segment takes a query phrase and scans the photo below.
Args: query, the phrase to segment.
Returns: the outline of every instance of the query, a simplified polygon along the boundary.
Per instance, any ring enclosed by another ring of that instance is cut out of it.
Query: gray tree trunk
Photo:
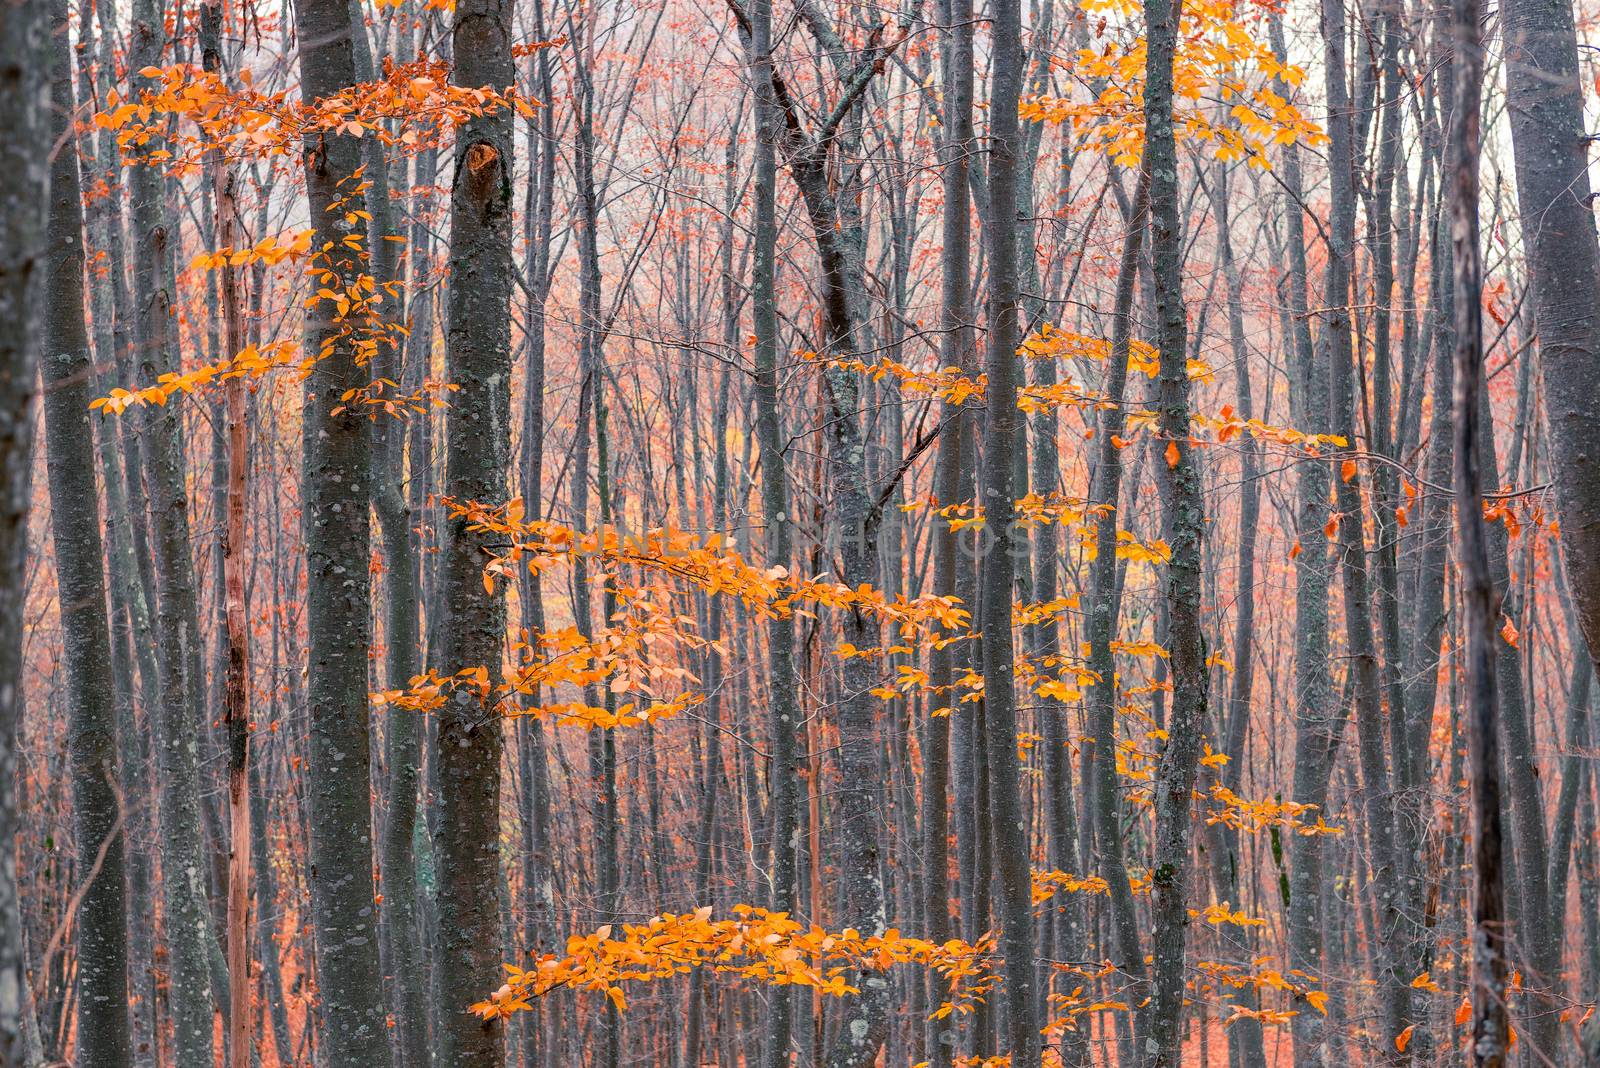
[[[1017,237],[1018,154],[1022,144],[1017,113],[1024,67],[1019,0],[995,0],[992,9],[994,38],[989,143],[989,219],[985,231],[990,277],[986,316],[988,322],[986,414],[981,484],[988,536],[982,566],[984,594],[978,625],[982,642],[986,743],[990,778],[994,853],[999,885],[1009,1046],[1013,1068],[1037,1068],[1041,1061],[1038,975],[1034,949],[1029,835],[1020,786],[1012,618],[1017,555],[1026,558],[1026,536],[1015,522],[1015,464],[1022,418],[1017,406],[1020,284]]]
[[[161,859],[165,930],[168,944],[169,992],[177,1068],[212,1068],[214,1005],[209,966],[215,943],[207,897],[197,757],[199,704],[195,700],[200,643],[186,499],[180,420],[182,402],[144,410],[141,444],[148,497],[162,701],[159,736]],[[131,170],[130,193],[135,243],[134,288],[140,380],[152,383],[178,363],[169,268],[173,239],[159,163],[145,159]],[[138,0],[133,6],[128,65],[135,70],[161,65],[165,33],[159,0]]]
[[[1492,441],[1479,437],[1493,426],[1480,418],[1483,407],[1482,273],[1478,219],[1480,111],[1484,60],[1480,43],[1480,5],[1478,0],[1455,0],[1451,29],[1457,48],[1454,77],[1457,108],[1450,121],[1450,202],[1455,317],[1454,466],[1457,530],[1465,605],[1470,719],[1468,737],[1471,788],[1474,886],[1471,940],[1472,1060],[1480,1068],[1502,1068],[1509,1048],[1509,1023],[1506,1003],[1508,970],[1502,866],[1497,646],[1498,595],[1491,569],[1489,540],[1482,512],[1481,460],[1494,449]]]
[[[19,1064],[23,1061],[26,975],[16,865],[19,812],[18,744],[24,703],[21,679],[25,592],[24,567],[31,496],[33,406],[39,353],[42,344],[47,192],[50,176],[48,148],[51,142],[49,57],[50,5],[40,0],[0,6],[0,127],[8,131],[0,144],[5,173],[12,176],[0,192],[0,1063]]]
[[[320,301],[307,313],[307,344],[312,353],[323,353],[304,385],[303,523],[306,541],[308,662],[307,695],[310,707],[309,794],[310,880],[320,1006],[317,1054],[319,1065],[386,1068],[392,1061],[383,1003],[373,868],[374,841],[370,800],[370,713],[366,682],[370,644],[370,424],[365,411],[340,399],[346,390],[366,385],[370,372],[357,364],[353,340],[362,323],[338,320],[331,301]],[[365,258],[342,245],[344,237],[360,231],[350,213],[363,207],[353,178],[363,163],[361,143],[352,137],[319,134],[306,143],[304,161],[314,247],[328,247],[314,266],[333,275],[326,288],[338,290],[367,270]],[[308,101],[320,100],[357,83],[349,5],[343,0],[296,0],[302,93]]]
[[[1151,0],[1145,4],[1148,49],[1145,96],[1146,167],[1149,171],[1153,292],[1160,357],[1158,411],[1168,473],[1163,490],[1163,516],[1172,553],[1167,578],[1168,645],[1173,691],[1168,733],[1152,786],[1156,826],[1151,877],[1153,894],[1152,976],[1154,985],[1146,1063],[1161,1068],[1180,1065],[1182,1007],[1184,999],[1192,794],[1208,705],[1208,666],[1201,617],[1202,546],[1205,520],[1201,473],[1190,439],[1187,327],[1182,291],[1183,234],[1179,214],[1178,166],[1173,119],[1173,73],[1179,18],[1178,5],[1167,0]]]
[[[972,119],[974,80],[972,13],[971,0],[946,0],[941,36],[942,119],[944,160],[941,175],[944,195],[940,347],[943,365],[974,373],[976,361],[971,300],[971,210],[969,170],[976,147]],[[951,721],[973,714],[970,706],[963,708],[953,687],[961,644],[934,649],[931,655],[930,680],[936,712],[927,719],[923,744],[922,853],[924,888],[923,914],[926,937],[942,943],[951,936],[949,868],[949,806]],[[976,413],[945,400],[941,409],[942,427],[935,486],[941,508],[970,500],[973,489],[971,442]],[[961,560],[958,535],[949,522],[936,515],[932,535],[934,562],[932,593],[960,597],[968,612],[974,611],[972,569]],[[958,1051],[956,1019],[953,1015],[942,1020],[928,1019],[926,1044],[930,1068],[947,1068]]]
[[[85,316],[83,220],[76,137],[70,124],[75,111],[67,7],[59,2],[53,5],[51,115],[57,142],[51,163],[47,269],[48,315],[42,372],[47,460],[67,690],[78,879],[86,883],[74,923],[79,959],[75,1063],[86,1068],[117,1068],[131,1063],[128,1003],[123,821],[118,798],[116,718],[96,477],[97,457],[89,404],[95,382]]]
[[[1410,1023],[1410,980],[1398,966],[1403,898],[1399,881],[1387,747],[1389,742],[1383,715],[1378,656],[1371,616],[1371,593],[1363,529],[1364,508],[1359,475],[1353,471],[1334,480],[1335,500],[1339,511],[1338,546],[1343,581],[1345,628],[1355,706],[1361,773],[1379,931],[1374,932],[1373,953],[1383,1014],[1376,1041],[1380,1056],[1390,1063],[1405,1063],[1410,1057],[1392,1041]],[[1354,360],[1350,306],[1355,222],[1352,113],[1346,81],[1344,0],[1323,0],[1322,29],[1326,48],[1331,205],[1329,222],[1330,252],[1325,281],[1323,340],[1329,359],[1333,429],[1356,448]]]
[[[448,380],[462,385],[447,414],[448,447],[444,492],[458,501],[498,505],[506,501],[510,453],[510,326],[513,144],[511,112],[503,107],[473,119],[457,131],[451,215],[449,307],[445,348]],[[503,743],[498,711],[465,687],[454,691],[440,714],[438,743],[440,819],[436,832],[440,878],[439,958],[440,1032],[435,1043],[445,1064],[474,1068],[503,1064],[501,1026],[469,1015],[466,1007],[496,989],[502,981],[499,912],[500,765]],[[485,590],[483,540],[458,519],[448,519],[443,550],[439,668],[446,673],[483,666],[493,685],[500,681],[505,622],[504,597]],[[471,0],[457,5],[452,30],[455,85],[504,89],[513,83],[510,0]]]

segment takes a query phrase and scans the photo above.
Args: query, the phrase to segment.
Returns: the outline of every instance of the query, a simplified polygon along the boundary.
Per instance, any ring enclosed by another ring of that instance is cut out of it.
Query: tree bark
[[[95,441],[89,404],[94,378],[85,314],[83,226],[67,6],[53,4],[51,117],[57,144],[51,162],[47,270],[48,311],[45,356],[41,363],[51,515],[68,692],[68,721],[79,879],[86,881],[74,921],[78,959],[75,1063],[86,1068],[120,1068],[132,1062],[128,1007],[123,815],[118,794],[116,720],[97,486]]]
[[[496,506],[506,501],[510,450],[510,328],[513,136],[511,111],[500,107],[471,120],[457,131],[451,215],[449,307],[446,354],[448,380],[461,385],[447,414],[448,447],[444,491],[453,500]],[[504,1061],[499,1023],[475,1019],[465,1009],[500,985],[499,873],[501,725],[494,705],[463,686],[450,695],[439,720],[440,821],[437,831],[440,879],[439,988],[443,1001],[437,1045],[446,1064],[496,1068]],[[448,520],[443,549],[440,668],[445,674],[478,667],[487,669],[491,688],[500,681],[505,622],[504,597],[484,589],[483,539],[458,518]],[[455,85],[503,90],[513,85],[510,0],[471,0],[457,5],[452,31]]]
[[[1569,0],[1509,0],[1502,12],[1508,114],[1512,133],[1518,198],[1530,269],[1534,316],[1537,322],[1544,405],[1548,417],[1563,550],[1571,589],[1592,658],[1600,646],[1600,460],[1592,445],[1600,436],[1600,261],[1588,168],[1588,131],[1585,121],[1572,7]]]
[[[1145,4],[1147,55],[1145,99],[1146,166],[1149,171],[1153,292],[1160,357],[1158,408],[1160,436],[1168,442],[1164,454],[1169,473],[1164,489],[1163,514],[1171,551],[1167,580],[1168,643],[1173,691],[1168,733],[1153,782],[1155,833],[1152,881],[1153,896],[1152,974],[1154,986],[1146,1061],[1155,1068],[1173,1068],[1181,1063],[1181,1019],[1184,996],[1190,855],[1191,802],[1208,704],[1208,667],[1201,617],[1202,547],[1205,520],[1200,469],[1190,439],[1187,325],[1182,290],[1183,235],[1179,216],[1178,165],[1173,118],[1174,63],[1181,7],[1178,0],[1151,0]]]
[[[200,643],[181,439],[181,400],[143,410],[141,441],[149,509],[162,705],[160,712],[160,823],[162,880],[176,1068],[213,1068],[214,1000],[210,978],[210,958],[215,942],[207,896],[197,752],[200,704],[197,700]],[[134,291],[140,379],[152,383],[179,364],[170,271],[172,235],[159,162],[147,156],[158,144],[152,140],[131,173],[130,197],[135,235]],[[138,0],[133,5],[129,66],[136,71],[161,64],[165,17],[158,0]],[[148,87],[148,80],[135,74],[136,87]]]
[[[26,978],[16,858],[20,815],[19,746],[23,710],[22,655],[25,620],[27,530],[32,488],[33,400],[44,325],[43,307],[50,144],[50,4],[34,2],[0,5],[0,128],[8,132],[0,142],[0,158],[10,179],[0,192],[0,1063],[23,1063]]]
[[[342,400],[345,391],[365,386],[368,372],[358,364],[353,341],[366,324],[337,316],[331,301],[321,300],[307,311],[307,344],[318,359],[305,383],[303,489],[306,548],[308,660],[307,695],[310,705],[310,876],[320,1010],[317,1055],[321,1064],[385,1068],[392,1062],[383,1004],[373,872],[373,832],[370,799],[370,719],[367,678],[370,643],[370,423],[360,404]],[[347,236],[359,233],[353,211],[362,207],[356,176],[363,163],[360,142],[349,136],[319,133],[306,140],[304,162],[314,248],[323,249],[312,262],[327,289],[342,290],[366,272],[366,256],[342,244]],[[357,84],[349,5],[343,0],[296,0],[302,92],[307,101],[321,100]]]
[[[985,235],[991,275],[988,297],[987,398],[982,474],[982,498],[988,534],[983,565],[984,596],[979,624],[982,644],[986,740],[991,789],[993,840],[999,884],[1011,1064],[1016,1068],[1037,1068],[1041,1061],[1038,979],[1032,916],[1031,852],[1020,783],[1012,623],[1016,554],[1026,554],[1026,536],[1015,522],[1014,464],[1022,418],[1017,407],[1020,281],[1017,238],[1018,153],[1021,146],[1018,113],[1024,62],[1019,0],[995,0],[992,10],[994,39],[989,140],[989,217]]]
[[[1381,930],[1374,933],[1373,953],[1384,1017],[1376,1039],[1381,1057],[1392,1063],[1406,1063],[1410,1057],[1394,1040],[1410,1022],[1409,979],[1402,974],[1397,962],[1403,903],[1399,881],[1385,728],[1377,653],[1371,616],[1371,593],[1363,526],[1364,512],[1359,475],[1354,468],[1345,468],[1334,485],[1338,516],[1338,548],[1343,582],[1345,629],[1356,715],[1364,810],[1368,827],[1376,911]],[[1356,448],[1354,359],[1350,302],[1354,256],[1353,113],[1346,81],[1344,0],[1322,0],[1322,31],[1327,50],[1326,77],[1327,84],[1330,174],[1329,261],[1325,279],[1323,342],[1329,357],[1331,406],[1334,432],[1346,438],[1350,448]]]
[[[248,1068],[251,1058],[251,1011],[248,944],[250,869],[252,860],[249,797],[249,636],[244,567],[248,445],[245,383],[235,376],[224,383],[226,456],[224,507],[219,548],[221,560],[226,646],[223,717],[227,733],[227,784],[229,815],[226,936],[230,1007],[227,1050],[229,1068]],[[220,248],[238,248],[239,223],[234,173],[218,148],[209,161],[216,245]],[[226,261],[217,270],[224,331],[224,358],[230,359],[246,347],[237,267]],[[201,9],[201,46],[204,70],[223,78],[222,34],[223,0],[206,0]]]
[[[778,388],[778,314],[776,292],[777,236],[777,150],[783,121],[773,94],[771,0],[751,0],[747,58],[755,100],[756,141],[752,187],[753,215],[751,294],[756,422],[761,464],[761,503],[767,567],[791,566],[792,541],[788,475]],[[768,621],[769,688],[771,865],[769,906],[775,911],[792,912],[796,907],[800,824],[798,708],[793,618],[778,614]],[[764,1063],[767,1068],[787,1068],[791,1059],[794,997],[780,988],[770,998]]]
[[[1129,1003],[1142,1001],[1147,973],[1124,850],[1120,789],[1116,770],[1117,724],[1116,666],[1111,646],[1117,632],[1122,592],[1116,561],[1117,530],[1123,471],[1121,451],[1116,445],[1125,427],[1124,399],[1133,329],[1133,307],[1140,259],[1149,218],[1149,170],[1142,166],[1129,209],[1113,299],[1111,348],[1102,390],[1106,400],[1097,429],[1098,451],[1091,482],[1090,507],[1095,516],[1095,555],[1089,566],[1086,630],[1089,669],[1097,678],[1087,694],[1088,733],[1095,740],[1086,749],[1084,772],[1101,876],[1107,882],[1110,905],[1110,958],[1130,983]],[[1118,1060],[1130,1064],[1141,1054],[1122,1042]],[[1134,1018],[1140,1038],[1144,1032],[1143,1013]]]
[[[1471,997],[1473,1063],[1481,1068],[1502,1068],[1508,1048],[1506,929],[1503,890],[1496,632],[1497,600],[1482,505],[1481,456],[1494,445],[1479,436],[1488,426],[1480,423],[1483,360],[1480,244],[1478,219],[1480,114],[1483,71],[1479,0],[1454,0],[1451,30],[1457,47],[1454,65],[1456,108],[1449,127],[1452,156],[1450,205],[1455,315],[1454,470],[1458,544],[1465,604],[1470,721],[1468,743],[1472,797],[1473,901]]]

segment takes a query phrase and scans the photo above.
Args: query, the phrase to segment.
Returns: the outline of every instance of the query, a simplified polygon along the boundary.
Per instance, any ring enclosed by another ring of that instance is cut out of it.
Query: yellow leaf
[[[1307,1002],[1313,1006],[1318,1012],[1325,1016],[1327,1015],[1326,1004],[1328,995],[1325,991],[1315,990],[1307,993],[1306,998]]]

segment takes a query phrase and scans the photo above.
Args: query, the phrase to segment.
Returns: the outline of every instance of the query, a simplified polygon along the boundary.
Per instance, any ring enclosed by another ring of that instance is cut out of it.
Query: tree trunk
[[[1160,437],[1168,442],[1164,454],[1169,473],[1163,493],[1163,514],[1171,551],[1167,580],[1168,643],[1173,691],[1168,732],[1152,786],[1155,811],[1154,854],[1151,876],[1153,895],[1152,975],[1154,984],[1147,1062],[1156,1068],[1174,1068],[1180,1063],[1181,1019],[1184,998],[1192,794],[1208,704],[1208,666],[1201,617],[1201,554],[1205,520],[1200,469],[1191,443],[1185,312],[1182,291],[1182,230],[1179,215],[1178,167],[1173,120],[1173,72],[1180,8],[1177,2],[1153,0],[1145,5],[1148,48],[1145,95],[1146,165],[1150,176],[1151,254],[1160,367],[1158,406]]]
[[[993,840],[999,883],[1011,1064],[1016,1068],[1037,1068],[1041,1060],[1037,962],[1034,955],[1029,838],[1020,785],[1012,623],[1016,558],[1026,537],[1014,520],[1014,464],[1022,418],[1017,407],[1020,281],[1017,239],[1017,164],[1021,140],[1017,110],[1024,67],[1019,0],[995,0],[993,11],[994,41],[990,115],[989,218],[985,233],[991,275],[988,298],[987,397],[982,476],[982,498],[988,534],[983,565],[984,594],[979,624],[982,643],[986,740],[991,789]]]
[[[1397,961],[1403,904],[1399,883],[1387,747],[1377,653],[1371,617],[1371,596],[1363,528],[1364,509],[1357,470],[1345,467],[1335,483],[1346,636],[1356,714],[1363,798],[1372,853],[1373,885],[1380,932],[1374,932],[1373,952],[1383,1015],[1376,1039],[1381,1056],[1391,1063],[1405,1063],[1410,1057],[1393,1041],[1410,1022],[1409,979],[1401,974]],[[1352,109],[1346,85],[1344,0],[1322,0],[1323,39],[1326,45],[1331,206],[1329,223],[1330,251],[1326,278],[1323,338],[1329,358],[1333,431],[1347,439],[1349,449],[1356,447],[1351,302],[1355,213],[1352,148]]]
[[[383,1005],[373,878],[373,832],[370,802],[370,717],[367,682],[370,641],[370,423],[360,404],[341,399],[346,390],[365,386],[368,372],[358,364],[353,342],[366,323],[339,317],[329,300],[320,300],[307,311],[307,344],[319,358],[305,384],[303,489],[306,548],[308,659],[307,692],[311,713],[309,776],[311,918],[316,932],[316,978],[320,998],[318,1063],[380,1068],[393,1064]],[[316,248],[328,248],[312,262],[327,289],[341,290],[366,271],[366,257],[342,243],[358,231],[353,211],[363,207],[354,177],[362,165],[361,144],[353,137],[319,134],[305,144],[306,185]],[[308,101],[320,100],[357,84],[349,6],[344,0],[296,0],[302,91]]]
[[[1502,1068],[1508,1048],[1506,933],[1503,888],[1496,634],[1498,609],[1482,503],[1480,460],[1494,444],[1479,437],[1489,425],[1480,423],[1483,357],[1481,292],[1483,286],[1478,223],[1480,114],[1483,67],[1478,0],[1454,0],[1451,31],[1457,46],[1454,68],[1456,108],[1451,118],[1449,142],[1452,152],[1450,203],[1455,315],[1454,471],[1458,543],[1465,603],[1470,721],[1468,743],[1472,794],[1473,888],[1472,965],[1471,979],[1473,1063],[1481,1068]]]
[[[248,1068],[251,1061],[251,1011],[248,938],[250,871],[252,861],[249,798],[249,635],[244,568],[248,446],[245,383],[235,376],[225,383],[225,516],[221,517],[220,543],[226,647],[223,717],[227,732],[227,783],[229,814],[226,939],[230,1007],[227,1053],[229,1068]],[[233,172],[220,150],[213,150],[209,163],[217,248],[238,248],[239,221]],[[224,330],[224,358],[231,359],[246,347],[237,267],[226,261],[217,270]],[[206,0],[201,9],[201,45],[204,69],[224,79],[221,37],[224,12],[222,0]]]
[[[455,501],[497,506],[506,501],[510,448],[510,326],[513,138],[511,112],[503,107],[471,120],[457,131],[455,181],[451,204],[450,285],[446,355],[448,380],[462,385],[447,414],[448,449],[444,493]],[[445,1064],[494,1068],[504,1062],[500,1024],[475,1018],[465,1009],[500,986],[499,870],[501,725],[492,700],[461,686],[450,695],[439,719],[440,822],[437,831],[440,879],[439,979],[442,1033],[435,1038]],[[439,664],[443,674],[483,667],[492,687],[500,681],[506,612],[502,596],[485,590],[483,536],[469,532],[463,519],[451,518],[445,533]],[[471,0],[457,4],[452,32],[455,85],[504,89],[513,83],[510,0]]]
[[[8,131],[0,146],[8,181],[0,195],[0,1063],[21,1064],[25,1053],[26,978],[16,859],[20,813],[19,738],[23,712],[22,655],[25,621],[27,529],[31,500],[33,405],[39,351],[43,340],[47,194],[50,175],[50,8],[44,3],[0,4],[0,128]]]
[[[1549,424],[1563,548],[1573,595],[1591,655],[1600,647],[1600,461],[1592,447],[1600,437],[1600,264],[1588,169],[1588,130],[1584,117],[1573,12],[1569,0],[1511,0],[1502,11],[1508,113],[1512,132],[1519,207],[1527,247],[1543,384],[1543,396]]]
[[[180,428],[181,401],[144,410],[141,440],[150,514],[150,545],[155,583],[162,706],[160,711],[161,861],[169,982],[177,1068],[213,1068],[214,1003],[209,970],[214,939],[206,894],[197,745],[199,708],[193,697],[198,680],[193,678],[200,648]],[[130,196],[135,234],[134,290],[140,379],[151,383],[178,364],[169,262],[172,239],[159,162],[145,158],[131,171]],[[129,66],[136,71],[161,64],[164,15],[157,0],[139,0],[133,6]]]
[[[48,316],[42,373],[48,472],[67,691],[78,879],[85,884],[74,922],[78,959],[75,1063],[86,1068],[120,1068],[132,1062],[128,1008],[123,816],[118,795],[116,719],[97,489],[95,440],[89,404],[94,377],[85,317],[83,224],[77,143],[70,121],[75,114],[67,7],[53,3],[51,115],[57,144],[51,163],[47,263]]]

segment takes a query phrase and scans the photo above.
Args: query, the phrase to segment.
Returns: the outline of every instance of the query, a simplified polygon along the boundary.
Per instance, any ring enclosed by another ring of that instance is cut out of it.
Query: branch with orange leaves
[[[928,594],[909,599],[900,594],[892,598],[868,584],[851,587],[819,576],[808,579],[792,576],[785,566],[760,567],[750,563],[738,552],[724,546],[721,534],[701,535],[667,526],[629,535],[612,526],[585,533],[548,520],[524,520],[521,499],[499,506],[445,498],[441,500],[450,518],[465,521],[471,531],[494,538],[484,573],[486,584],[511,577],[524,567],[536,572],[583,555],[613,570],[626,566],[684,581],[710,595],[727,594],[738,597],[749,610],[763,617],[792,613],[804,615],[816,609],[847,609],[869,615],[909,636],[937,627],[950,631],[965,629],[969,614],[955,597]],[[612,585],[627,600],[630,589]]]
[[[247,68],[239,72],[242,86],[230,87],[215,74],[187,64],[144,68],[137,73],[145,82],[136,100],[124,101],[110,92],[106,109],[92,116],[93,125],[114,132],[119,147],[126,150],[155,142],[167,146],[142,153],[143,161],[162,164],[181,175],[200,167],[209,152],[221,151],[230,162],[272,158],[300,152],[307,139],[319,135],[372,136],[393,150],[412,151],[438,144],[443,135],[473,118],[509,108],[528,118],[542,103],[511,86],[501,90],[450,85],[448,64],[424,57],[402,65],[385,58],[382,78],[309,102],[284,90],[268,94],[251,85]],[[175,128],[170,119],[189,120],[189,124]],[[539,42],[537,47],[553,47],[562,41]]]
[[[708,643],[693,631],[693,620],[672,610],[668,591],[633,588],[612,620],[589,639],[572,626],[535,635],[522,634],[511,646],[515,663],[503,679],[494,680],[488,667],[480,664],[445,676],[431,670],[410,680],[406,688],[373,693],[374,704],[412,713],[433,713],[458,690],[471,693],[489,714],[508,717],[533,716],[552,719],[559,726],[608,729],[640,726],[669,718],[704,699],[689,689],[700,681],[672,655],[679,648],[704,648]],[[601,685],[613,693],[638,695],[642,701],[624,703],[611,710],[581,702],[527,703],[526,698],[564,686],[586,693]]]
[[[625,987],[703,969],[779,986],[803,986],[836,998],[860,992],[851,982],[855,972],[883,972],[896,965],[913,964],[938,971],[951,998],[939,1010],[942,1015],[983,997],[998,981],[989,956],[993,940],[980,940],[976,946],[956,939],[941,944],[907,936],[892,928],[879,935],[863,935],[853,927],[834,932],[800,923],[787,914],[743,904],[733,906],[734,918],[714,920],[709,905],[683,915],[663,914],[640,924],[606,925],[593,932],[568,938],[564,955],[546,954],[528,968],[506,965],[507,983],[470,1009],[485,1020],[532,1010],[533,1001],[557,989],[572,988],[603,992],[621,1011],[626,1009]]]

